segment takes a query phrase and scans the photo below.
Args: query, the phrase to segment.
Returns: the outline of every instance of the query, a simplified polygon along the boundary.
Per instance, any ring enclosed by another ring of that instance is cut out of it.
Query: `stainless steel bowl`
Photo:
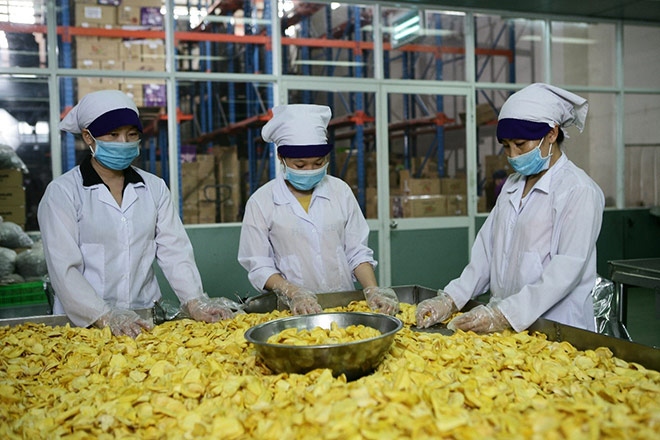
[[[257,352],[267,366],[276,373],[305,373],[318,368],[330,368],[335,377],[345,373],[347,380],[353,380],[370,373],[379,365],[392,344],[395,335],[404,325],[398,318],[382,314],[355,312],[336,312],[294,316],[270,321],[250,328],[245,334],[245,338],[256,346]],[[381,332],[380,336],[373,338],[340,344],[301,346],[266,343],[269,337],[289,328],[305,329],[310,330],[316,327],[330,329],[333,322],[343,328],[353,325],[362,325],[374,328]]]

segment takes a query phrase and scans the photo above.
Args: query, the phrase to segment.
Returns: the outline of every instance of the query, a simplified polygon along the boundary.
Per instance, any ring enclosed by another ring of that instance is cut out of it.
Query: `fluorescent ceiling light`
[[[221,61],[229,59],[227,58],[229,57],[221,56],[211,56],[189,55],[177,55],[174,57],[178,60],[190,60],[217,61]]]
[[[437,36],[448,36],[457,34],[457,32],[455,31],[443,29],[420,29],[419,32],[420,35]],[[381,28],[384,34],[393,34],[395,29],[394,27],[382,26]],[[363,27],[363,31],[368,31],[372,30],[371,24]]]
[[[442,15],[465,16],[465,12],[457,11],[440,11],[438,13]],[[434,11],[430,11],[430,12],[435,13],[437,13]]]
[[[270,25],[271,21],[267,19],[261,19],[249,17],[246,18],[244,17],[224,16],[208,15],[204,19],[205,22],[220,22],[229,23],[233,25],[238,24],[253,24]]]
[[[594,44],[598,41],[594,39],[571,37],[551,36],[551,42],[570,44],[588,44],[586,45]],[[531,35],[520,37],[520,41],[524,41],[541,42],[541,36]]]
[[[334,61],[312,60],[296,60],[293,64],[304,65],[321,65],[336,66],[345,67],[360,66],[364,66],[365,64],[364,62],[346,61]]]

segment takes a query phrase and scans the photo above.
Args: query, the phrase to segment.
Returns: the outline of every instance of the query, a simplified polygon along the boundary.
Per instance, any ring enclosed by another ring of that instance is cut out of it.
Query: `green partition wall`
[[[402,285],[415,284],[432,288],[440,288],[460,273],[469,260],[468,229],[454,228],[455,229],[400,230],[391,232],[392,285]],[[237,252],[240,233],[240,225],[223,227],[212,226],[188,228],[187,231],[193,244],[196,258],[206,290],[212,296],[226,296],[232,298],[253,296],[257,293],[248,282],[246,272],[237,262]],[[604,213],[602,230],[597,243],[599,273],[605,277],[609,276],[607,261],[621,259],[660,257],[660,218],[650,214],[649,209],[627,209],[623,210],[608,210]],[[378,241],[377,232],[372,232],[368,242],[378,256]],[[162,275],[158,273],[165,296],[171,297],[172,293]],[[475,219],[477,229],[485,222],[485,217],[481,216]]]

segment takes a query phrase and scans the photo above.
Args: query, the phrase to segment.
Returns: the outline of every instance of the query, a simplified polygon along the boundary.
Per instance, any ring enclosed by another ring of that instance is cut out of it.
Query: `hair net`
[[[531,140],[540,139],[555,126],[563,128],[574,125],[581,131],[583,130],[588,108],[587,100],[575,94],[554,86],[542,83],[536,83],[526,87],[510,96],[501,108],[498,118],[497,139],[526,139]]]
[[[118,90],[103,90],[87,94],[66,115],[59,124],[59,128],[64,131],[80,135],[83,129],[87,129],[95,136],[101,136],[119,127],[130,125],[135,126],[142,132],[142,125],[140,121],[137,107],[129,96]]]
[[[278,148],[278,153],[283,157],[297,158],[320,157],[327,155],[333,146],[327,143],[327,127],[331,117],[331,109],[326,106],[302,104],[275,106],[272,110],[273,116],[262,129],[262,137],[265,142],[274,142]]]

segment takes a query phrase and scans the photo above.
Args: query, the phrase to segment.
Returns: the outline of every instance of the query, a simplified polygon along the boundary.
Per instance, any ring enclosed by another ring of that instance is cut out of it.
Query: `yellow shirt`
[[[297,197],[297,199],[305,211],[308,212],[309,206],[311,202],[312,194],[311,194],[303,196]]]

